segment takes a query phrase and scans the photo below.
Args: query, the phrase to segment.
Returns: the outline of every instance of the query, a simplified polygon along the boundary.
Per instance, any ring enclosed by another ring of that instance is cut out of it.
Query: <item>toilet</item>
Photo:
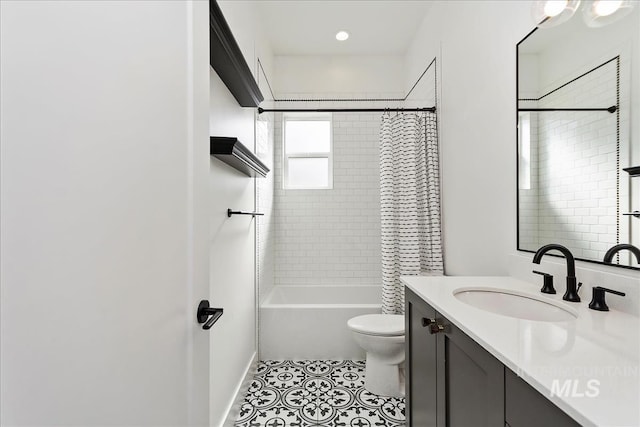
[[[359,346],[365,350],[366,356],[365,389],[375,395],[394,397],[404,397],[404,370],[405,350],[404,346],[405,338],[404,315],[370,314],[351,318],[347,324]]]

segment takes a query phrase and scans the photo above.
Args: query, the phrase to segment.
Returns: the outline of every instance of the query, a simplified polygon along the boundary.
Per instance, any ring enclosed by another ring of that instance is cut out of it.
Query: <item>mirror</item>
[[[633,178],[633,167],[640,166],[640,4],[630,14],[611,24],[597,28],[590,28],[585,24],[581,13],[577,13],[568,21],[553,28],[536,28],[517,45],[518,169],[518,250],[533,252],[547,243],[558,243],[568,247],[577,259],[601,263],[607,249],[618,243],[630,243],[640,247],[640,176]],[[626,251],[621,251],[613,263],[623,267],[640,269],[636,260]]]

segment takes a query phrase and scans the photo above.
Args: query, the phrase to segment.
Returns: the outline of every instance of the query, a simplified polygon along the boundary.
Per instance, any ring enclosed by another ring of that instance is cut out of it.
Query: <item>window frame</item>
[[[518,186],[519,190],[532,190],[531,175],[531,164],[532,160],[531,139],[531,125],[532,115],[528,112],[518,112]]]
[[[282,185],[284,190],[328,190],[333,189],[333,117],[332,113],[283,113],[282,120],[282,147],[283,169]],[[287,145],[286,124],[291,121],[318,121],[329,122],[329,152],[315,152],[287,153]],[[324,186],[292,185],[288,182],[289,160],[297,158],[326,158],[328,161],[328,179],[327,186]]]

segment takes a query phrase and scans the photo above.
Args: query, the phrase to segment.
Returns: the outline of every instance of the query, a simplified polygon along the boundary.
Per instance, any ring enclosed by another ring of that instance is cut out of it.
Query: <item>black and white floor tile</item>
[[[405,406],[404,399],[377,396],[364,389],[365,366],[363,361],[328,360],[302,361],[264,361],[259,363],[257,372],[248,390],[235,427],[304,427],[311,426],[334,427],[405,427]]]

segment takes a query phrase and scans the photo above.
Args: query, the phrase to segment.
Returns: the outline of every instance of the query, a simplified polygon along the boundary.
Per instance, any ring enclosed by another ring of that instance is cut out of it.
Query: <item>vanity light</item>
[[[335,36],[338,41],[344,41],[348,39],[349,37],[349,33],[345,31],[339,31]]]
[[[580,5],[581,1],[579,0],[541,0],[533,2],[532,13],[535,21],[541,29],[555,26],[567,21],[572,17]]]
[[[592,6],[594,13],[601,17],[608,16],[616,12],[621,6],[623,2],[622,0],[613,0],[605,1],[599,0],[601,1],[595,1]]]
[[[632,10],[634,5],[632,0],[594,0],[587,3],[583,11],[583,16],[586,24],[590,27],[601,27],[616,21],[630,13]]]
[[[551,0],[545,2],[544,8],[544,12],[546,16],[550,17],[554,17],[558,15],[564,11],[567,5],[567,0]]]

